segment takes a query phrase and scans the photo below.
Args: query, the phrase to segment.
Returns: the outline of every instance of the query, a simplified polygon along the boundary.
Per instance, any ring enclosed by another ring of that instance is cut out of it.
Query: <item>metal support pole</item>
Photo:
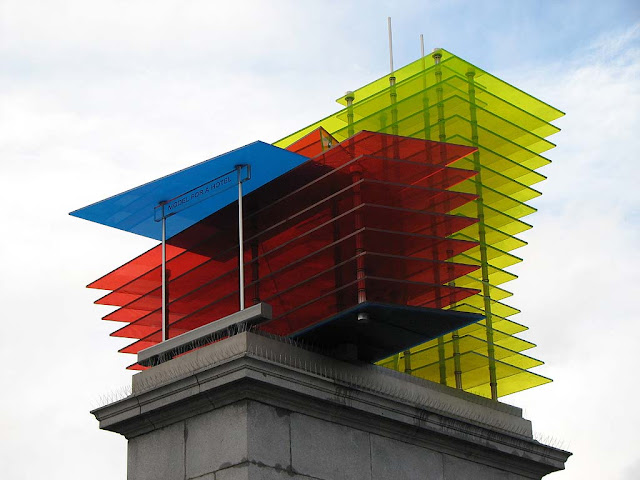
[[[432,56],[436,65],[435,72],[436,81],[437,85],[436,89],[437,99],[438,121],[439,131],[439,141],[444,142],[446,141],[444,113],[443,92],[442,83],[442,73],[440,63],[442,56],[440,49],[436,49]]]
[[[494,401],[498,399],[497,381],[495,353],[492,320],[491,295],[489,279],[488,259],[486,238],[484,209],[482,185],[482,166],[480,160],[480,154],[478,150],[473,153],[474,169],[478,172],[475,178],[476,192],[478,198],[476,202],[478,220],[482,282],[482,292],[484,303],[486,329],[487,349],[491,397]],[[470,106],[470,118],[472,138],[472,143],[474,147],[478,148],[478,135],[474,80],[475,72],[471,70],[467,72],[468,84],[468,90]]]
[[[393,73],[394,69],[393,62],[393,58],[392,37],[391,17],[388,17],[388,29],[389,45],[390,65],[390,72]]]
[[[453,354],[454,362],[454,371],[456,388],[463,390],[462,377],[461,356],[460,352],[459,341],[459,334],[457,329],[452,335]]]
[[[398,135],[398,115],[397,117],[398,112],[395,106],[397,100],[396,87],[395,88],[396,79],[393,75],[394,68],[393,63],[392,33],[391,24],[391,17],[388,17],[389,50],[390,60],[390,72],[391,76],[389,77],[390,91],[390,98],[392,109],[391,108],[392,126],[392,135]],[[397,153],[396,156],[397,159]]]
[[[242,176],[242,165],[236,165],[236,168],[238,176],[238,228],[239,250],[239,302],[240,310],[245,310],[244,282],[244,257],[243,212],[243,190],[242,185],[243,181]]]
[[[412,374],[411,354],[410,350],[406,350],[405,352],[404,350],[404,372],[408,374]]]
[[[439,367],[439,380],[442,385],[447,385],[446,353],[445,348],[444,337],[440,336],[437,340],[438,349]]]
[[[366,294],[364,262],[364,258],[361,254],[364,252],[362,232],[356,233],[356,267],[357,289],[357,304],[366,302]],[[360,165],[356,163],[350,167],[354,196],[353,204],[355,208],[361,204],[361,186],[359,182],[362,178],[362,173]],[[353,105],[354,97],[353,92],[346,92],[345,99],[347,103],[348,134],[351,138],[354,134],[353,117]],[[359,208],[355,213],[355,229],[359,230],[363,227],[362,212]],[[355,145],[352,137],[348,144],[348,150],[351,157],[355,159]],[[365,323],[369,321],[369,314],[361,311],[358,315],[358,321]]]
[[[168,340],[169,336],[169,327],[167,307],[167,287],[166,264],[166,219],[164,215],[164,204],[167,202],[162,202],[163,208],[162,222],[161,265],[162,287],[161,286],[162,316],[162,341]]]
[[[345,100],[347,104],[347,112],[348,132],[348,136],[351,137],[354,135],[355,131],[353,125],[354,121],[353,102],[355,97],[353,91],[347,91],[345,95]]]
[[[426,61],[424,53],[424,41],[422,33],[420,36],[421,52],[422,74],[422,88],[423,92],[422,96],[423,108],[422,115],[423,113],[424,139],[427,140],[431,140],[430,118],[429,103],[429,98],[427,92],[427,84]],[[425,152],[425,161],[429,164],[431,164],[431,150],[430,146],[427,146]]]
[[[436,81],[438,85],[436,89],[437,95],[437,106],[439,133],[439,138],[440,142],[446,141],[445,127],[445,123],[442,86],[438,83],[441,81],[442,75],[440,67],[441,54],[438,49],[432,56],[433,60],[434,58]],[[447,376],[446,355],[444,338],[440,336],[437,340],[438,348],[440,383],[446,385],[447,383]],[[438,165],[443,166],[446,164],[446,147],[443,142],[440,146],[440,159]],[[434,283],[440,286],[441,282],[439,272],[439,267],[436,263],[434,273]],[[441,308],[442,304],[440,296],[440,291],[437,291],[436,308]],[[434,260],[439,260],[437,253],[436,247],[434,247]],[[437,237],[437,232],[434,227],[433,235]]]
[[[390,92],[391,111],[392,123],[392,135],[399,135],[398,114],[398,110],[396,106],[397,99],[396,80],[394,76],[389,76]],[[398,157],[397,151],[395,154],[396,158]]]
[[[364,227],[362,215],[362,209],[358,208],[355,212],[355,228],[358,232],[355,237],[356,249],[356,268],[357,290],[357,303],[360,304],[367,301],[365,275],[364,243],[363,235],[360,230]],[[350,168],[353,187],[353,205],[357,208],[362,204],[361,189],[362,172],[359,164],[355,164]]]
[[[462,384],[462,378],[461,357],[459,339],[459,331],[455,330],[452,334],[452,341],[454,365],[455,384],[457,389],[463,389]],[[450,280],[448,285],[451,287],[455,287],[455,281],[453,280],[454,268],[452,264],[453,250],[447,249],[446,257],[449,262],[448,267]],[[451,296],[450,309],[454,310],[456,306],[455,299],[455,295],[452,291]]]

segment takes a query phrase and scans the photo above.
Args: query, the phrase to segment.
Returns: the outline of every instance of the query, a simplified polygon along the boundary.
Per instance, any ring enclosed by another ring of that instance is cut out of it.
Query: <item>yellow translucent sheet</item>
[[[493,331],[494,343],[504,348],[518,352],[521,352],[537,346],[534,343],[524,340],[494,328]],[[461,337],[465,335],[472,335],[481,339],[486,339],[486,326],[480,323],[476,323],[463,328],[458,331],[458,335]],[[438,344],[434,340],[424,347],[431,347]],[[449,340],[453,340],[452,334],[444,336]]]
[[[499,317],[495,316],[493,320],[494,325],[493,332],[495,344],[514,351],[519,352],[535,347],[536,345],[532,343],[514,336],[515,333],[519,333],[526,330],[526,327],[515,322]],[[482,321],[467,326],[457,331],[460,338],[466,335],[471,335],[482,340],[486,340],[486,323]],[[421,352],[438,346],[438,341],[435,339],[415,347],[410,350],[412,354]],[[442,336],[446,343],[452,340],[452,334]],[[386,359],[379,363],[390,368],[389,363],[390,359]],[[479,345],[480,353],[486,352],[486,345]],[[503,331],[499,328],[504,328],[508,331]],[[415,362],[412,366],[418,366]],[[404,355],[400,354],[401,358]]]
[[[517,350],[506,348],[498,342],[494,334],[494,340],[495,358],[511,365],[526,369],[541,365],[541,361],[522,354],[520,352],[536,346],[529,343],[511,336],[503,334],[503,340],[508,338],[512,339],[511,344],[516,346]],[[454,354],[455,340],[449,339],[440,346],[436,344],[427,348],[422,348],[418,347],[411,350],[411,367],[413,371],[417,371],[439,365],[440,351],[442,347],[442,352],[445,359],[453,358]],[[461,355],[470,352],[480,353],[486,356],[488,345],[486,339],[476,335],[464,335],[459,337],[458,341],[458,348]],[[518,339],[522,344],[518,344]],[[401,359],[404,355],[405,354],[401,354]]]
[[[385,108],[371,115],[359,119],[357,103],[353,108],[355,122],[350,127],[346,121],[348,112],[344,111],[337,114],[344,117],[342,128],[330,133],[340,141],[349,137],[352,128],[356,131],[367,130],[433,140],[439,140],[438,104],[433,105],[423,110],[417,98],[409,98],[393,104],[388,103]],[[555,146],[554,144],[498,117],[477,107],[478,143],[516,162],[533,169],[542,165],[536,163],[536,157]],[[445,102],[444,121],[447,138],[454,135],[471,136],[471,114],[470,103],[465,99],[456,95]]]
[[[511,217],[517,219],[524,217],[536,212],[536,209],[501,193],[487,187],[482,187],[482,195],[483,203],[490,206],[491,208]],[[471,202],[451,211],[451,213],[471,217],[477,217],[477,209],[476,202]]]
[[[489,386],[489,360],[487,356],[474,351],[470,351],[459,355],[462,375],[462,385],[465,390],[470,391],[479,387]],[[543,362],[533,359],[524,355],[514,352],[500,360],[495,360],[497,379],[500,380],[522,372],[529,368],[543,364]],[[416,369],[413,368],[413,355],[412,358],[412,374],[418,377],[436,382],[440,382],[440,362],[435,362],[430,365]],[[444,361],[446,372],[446,385],[455,387],[455,372],[454,359],[450,358]],[[499,396],[508,394],[505,390],[500,388],[503,382],[499,382]],[[520,367],[512,362],[523,364],[532,366]],[[507,350],[496,346],[496,354],[502,350]],[[478,394],[483,389],[478,389],[472,392]]]
[[[484,204],[484,213],[485,219],[484,226],[496,230],[498,230],[504,234],[514,236],[532,228],[531,225],[496,210],[487,204]],[[478,235],[478,227],[477,223],[457,232],[462,235],[467,235],[474,238]],[[487,243],[492,243],[487,238]]]
[[[487,248],[494,248],[506,252],[510,252],[528,244],[522,240],[493,228],[489,226],[486,226],[486,236]],[[467,233],[458,233],[451,235],[451,238],[464,240],[479,241],[477,229],[474,231],[470,231]],[[475,247],[477,248],[466,251],[467,254],[472,255],[468,252],[473,252],[479,249],[479,247]],[[495,262],[496,267],[500,265]]]
[[[552,382],[552,380],[539,374],[504,364],[501,362],[496,362],[497,377],[499,378],[498,389],[498,396],[502,397],[531,388]],[[464,388],[468,392],[491,399],[491,390],[488,382],[473,388]]]
[[[389,127],[397,124],[399,128],[403,129],[403,134],[411,134],[422,138],[431,139],[437,138],[439,132],[438,127],[439,111],[441,107],[447,120],[446,125],[447,131],[458,118],[471,122],[472,106],[464,92],[457,92],[440,102],[432,102],[428,105],[422,102],[424,95],[420,94],[405,98],[398,96],[396,102],[392,104],[388,96],[381,97],[373,109],[366,103],[356,103],[352,110],[357,128],[370,130],[372,126],[378,126],[385,124]],[[499,132],[505,138],[516,144],[536,153],[541,153],[554,147],[554,144],[543,138],[481,107],[476,102],[475,107],[476,120],[484,129],[494,132]],[[344,121],[344,128],[348,128],[348,112],[344,110],[336,115]],[[479,142],[491,147],[491,141],[480,138]],[[470,124],[464,125],[460,128],[465,128],[470,132]],[[342,136],[346,134],[340,130],[337,135]],[[425,129],[427,124],[430,131]]]
[[[519,192],[533,189],[529,187],[545,180],[545,176],[533,170],[529,169],[509,160],[505,157],[500,156],[478,145],[482,180],[482,184],[501,192],[514,198],[518,199]],[[453,167],[471,170],[475,170],[473,157],[469,157],[458,160],[451,165]],[[450,142],[456,144],[472,146],[470,141],[457,135],[456,142]],[[525,193],[526,199],[538,197],[540,193],[534,190],[534,193]]]
[[[448,143],[478,147],[480,154],[480,161],[481,167],[489,167],[507,177],[529,186],[544,180],[546,176],[534,171],[551,163],[547,158],[524,149],[520,148],[514,144],[509,146],[507,139],[503,140],[505,147],[498,150],[493,150],[490,146],[480,143],[476,145],[463,133],[456,133],[446,137]],[[467,159],[462,159],[452,165],[462,167],[461,165],[465,164],[469,165],[468,169],[474,169],[472,162],[474,157]],[[500,138],[494,137],[492,143],[500,142]],[[511,153],[515,153],[519,160],[509,156]]]
[[[457,287],[462,287],[475,288],[481,290],[482,288],[482,280],[468,276],[464,276],[456,280],[455,285]],[[503,300],[512,296],[512,293],[490,283],[488,287],[490,296],[494,300]],[[491,282],[491,276],[489,281]]]
[[[455,279],[454,284],[460,287],[472,288],[482,290],[481,269],[480,261],[466,256],[465,261],[453,262],[469,265],[477,266],[477,270]],[[516,279],[516,275],[488,264],[487,269],[490,287],[494,287]],[[512,295],[508,292],[502,293],[497,289],[495,298],[492,293],[491,297],[498,300]],[[458,258],[462,259],[462,255],[459,255]]]
[[[513,280],[517,278],[517,276],[511,273],[489,266],[489,280],[490,288],[494,288],[496,290],[491,293],[491,298],[499,300],[506,298],[512,295],[510,292],[502,291],[498,286]],[[454,283],[458,287],[482,289],[482,283],[480,267],[476,272],[457,278]]]
[[[564,116],[563,112],[498,78],[470,63],[442,49],[451,59],[447,64],[447,68],[451,69],[461,75],[465,75],[471,68],[475,73],[474,81],[478,84],[482,85],[484,89],[491,92],[495,95],[545,121],[550,122]]]
[[[458,96],[464,99],[468,98],[470,85],[467,79],[460,76],[443,65],[440,69],[442,79],[438,81],[435,68],[431,67],[391,87],[387,81],[387,87],[376,94],[361,100],[356,93],[355,104],[357,108],[354,112],[357,118],[363,118],[377,113],[388,106],[390,102],[390,95],[395,94],[396,101],[400,102],[406,99],[412,99],[412,103],[419,99],[421,104],[420,109],[437,104],[441,98],[446,111],[450,114],[449,108],[455,108],[455,105],[448,105],[449,100],[454,96]],[[475,84],[475,105],[479,108],[492,112],[506,121],[540,137],[545,137],[556,133],[560,130],[553,125],[510,103],[486,90],[481,85]],[[406,106],[400,105],[399,116],[407,116],[415,113],[416,108],[410,109],[410,104]],[[462,112],[469,113],[469,104],[458,106]],[[337,116],[347,122],[342,110]]]
[[[509,253],[503,251],[491,246],[487,246],[488,264],[491,267],[503,269],[516,264],[522,262],[522,259]],[[451,261],[458,263],[476,264],[480,264],[480,248],[478,246],[452,258]]]
[[[535,169],[548,164],[549,160],[538,154],[553,147],[553,144],[497,117],[488,112],[478,110],[478,145],[496,154],[480,160],[483,165],[491,166],[497,156],[506,158],[530,169]],[[438,139],[437,104],[428,108],[430,125],[427,127],[430,133],[426,134],[425,125],[426,118],[418,103],[411,98],[389,105],[375,114],[356,120],[350,128],[346,122],[332,116],[331,127],[325,122],[318,122],[340,141],[348,138],[351,131],[368,130],[413,137]],[[447,142],[474,145],[463,140],[471,136],[470,112],[463,113],[464,109],[469,110],[469,103],[463,98],[456,96],[449,100],[457,103],[446,111],[448,115],[444,120]],[[314,129],[320,124],[316,124],[301,131],[302,136]],[[276,143],[280,146],[288,146],[284,140]],[[354,117],[357,118],[358,107],[354,106]],[[346,118],[346,112],[340,112],[336,115]],[[499,170],[502,174],[509,176],[508,171]],[[500,134],[495,133],[491,128],[497,128]],[[415,112],[410,115],[403,115],[409,111]],[[452,110],[460,113],[449,114]],[[402,108],[408,105],[412,108]],[[398,120],[392,123],[394,117]]]
[[[440,65],[444,75],[445,71],[455,72],[458,76],[465,78],[468,72],[472,70],[475,74],[474,78],[477,88],[481,88],[546,122],[550,122],[564,115],[561,111],[536,98],[464,60],[443,49],[439,49],[439,53],[442,55]],[[419,59],[393,72],[397,84],[419,74],[427,68],[435,71],[434,59],[430,55]],[[354,91],[356,100],[360,100],[376,94],[389,86],[388,74]],[[346,105],[344,97],[340,97],[336,102]]]
[[[481,169],[482,179],[481,186],[489,188],[520,202],[525,202],[541,195],[540,192],[518,181],[503,175],[488,167],[482,166]],[[476,194],[476,179],[470,178],[451,188],[452,190],[467,193]],[[465,162],[456,162],[457,168],[473,170],[472,159]],[[540,181],[546,178],[541,176]]]
[[[511,294],[498,286],[517,277],[503,269],[522,260],[509,252],[527,244],[514,236],[532,227],[520,219],[537,211],[525,203],[541,194],[531,186],[544,180],[545,176],[535,171],[551,162],[541,154],[555,145],[544,138],[560,130],[549,123],[564,113],[442,49],[442,62],[436,66],[431,56],[420,59],[394,72],[396,83],[392,88],[387,75],[355,91],[355,100],[349,111],[345,108],[277,142],[277,146],[285,147],[321,125],[340,142],[360,130],[367,130],[479,147],[478,153],[457,161],[451,166],[477,171],[479,163],[481,176],[464,181],[451,189],[460,192],[477,194],[479,184],[482,200],[488,272],[488,289],[496,349],[500,348],[496,368],[498,375],[498,392],[500,396],[551,381],[525,370],[542,362],[516,353],[534,345],[511,335],[527,328],[506,318],[520,311],[499,301]],[[465,390],[490,397],[488,359],[486,355],[486,320],[460,330],[459,334],[480,346],[464,353],[463,382]],[[455,285],[480,289],[481,292],[450,308],[484,314],[485,300],[479,269],[456,280]],[[480,266],[480,247],[475,247],[451,260]],[[458,239],[479,241],[479,225],[473,225],[451,236]],[[477,218],[478,202],[474,201],[458,208],[451,213]],[[431,379],[439,382],[440,366],[437,358],[431,365],[423,365],[421,370],[435,369]],[[417,348],[436,350],[437,339]],[[471,77],[475,99],[471,104],[469,94]],[[348,112],[354,122],[348,126]],[[416,359],[412,357],[412,367],[416,368]],[[337,101],[346,106],[345,98]],[[398,362],[397,355],[392,365]]]
[[[497,314],[494,312],[492,316],[493,327],[503,332],[513,335],[527,330],[527,327]],[[460,303],[455,305],[454,310],[475,313],[484,314],[483,308],[473,306],[466,303]],[[486,326],[486,320],[481,320],[474,325]],[[516,309],[516,313],[520,313]]]
[[[519,258],[493,247],[489,244],[487,247],[489,282],[490,295],[492,299],[497,300],[510,296],[509,292],[495,289],[495,286],[514,279],[516,276],[499,268],[501,264],[507,266],[520,260]],[[478,270],[460,279],[456,279],[456,284],[471,284],[481,292],[465,300],[465,304],[476,306],[480,309],[478,313],[484,314],[484,300],[482,294],[482,283],[480,277],[480,272]],[[480,265],[479,245],[455,257],[452,261],[469,264]],[[506,313],[502,316],[508,316],[518,312],[517,310],[513,309]],[[454,235],[453,237],[469,240],[471,238]],[[505,312],[505,306],[500,306],[500,312]],[[494,293],[499,295],[505,293],[498,298],[493,296]],[[498,311],[492,312],[501,315]]]
[[[454,309],[460,311],[469,311],[469,308],[473,308],[481,311],[484,315],[484,298],[480,293],[467,298],[462,302],[455,305]],[[502,317],[508,317],[520,313],[520,310],[495,300],[491,299],[490,303],[492,314]]]

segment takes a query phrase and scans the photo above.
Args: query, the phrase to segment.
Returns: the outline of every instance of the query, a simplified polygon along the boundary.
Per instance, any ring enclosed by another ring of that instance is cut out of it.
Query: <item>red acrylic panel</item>
[[[280,265],[290,264],[300,255],[313,250],[317,250],[333,242],[337,238],[354,232],[358,223],[373,229],[411,233],[419,233],[439,237],[445,237],[475,222],[475,220],[464,217],[434,214],[426,212],[386,207],[370,204],[363,204],[333,218],[332,213],[327,206],[318,210],[311,210],[303,223],[293,223],[290,228],[279,232],[276,236],[263,234],[255,239],[257,247],[255,251],[260,254],[257,261],[267,266],[267,270],[262,269],[262,276]],[[171,299],[180,297],[197,288],[201,289],[208,282],[236,269],[237,261],[232,258],[225,261],[210,261],[169,282],[168,291]],[[144,312],[160,308],[159,278],[155,290],[106,316],[105,320],[132,321],[141,317]],[[252,272],[251,258],[245,257],[247,278],[251,278]],[[253,250],[248,249],[247,255]]]
[[[274,298],[280,292],[333,267],[344,259],[356,255],[356,241],[358,236],[363,236],[362,243],[365,248],[371,246],[370,238],[374,232],[370,232],[367,239],[363,233],[352,234],[336,242],[294,260],[280,263],[280,268],[274,272],[255,279],[245,288],[246,298],[258,303],[261,298]],[[419,257],[415,258],[376,253],[368,251],[359,255],[364,258],[366,270],[370,275],[431,283],[446,283],[477,270],[478,266],[436,261]],[[193,312],[211,305],[212,299],[216,299],[228,292],[237,290],[238,281],[237,270],[233,271],[202,284],[195,291],[192,286],[186,286],[183,295],[175,294],[168,310],[170,322],[174,322]],[[136,338],[148,334],[150,329],[159,329],[161,303],[160,292],[156,290],[155,295],[138,300],[121,311],[126,312],[130,309],[136,309],[136,313],[146,313],[133,323],[117,331],[112,335]],[[336,285],[351,281],[355,273],[355,269],[348,275],[341,275]],[[272,263],[272,258],[264,256],[257,259],[254,263]],[[250,264],[245,266],[247,278],[251,278],[253,266]],[[172,286],[169,291],[174,294],[176,288]]]
[[[436,142],[408,137],[402,137],[385,134],[362,131],[342,142],[335,147],[313,158],[318,162],[329,166],[334,162],[336,157],[342,156],[345,152],[353,158],[363,155],[369,155],[396,159],[400,159],[444,166],[473,153],[476,149],[472,147]]]
[[[447,238],[478,221],[448,212],[476,199],[475,195],[451,191],[451,187],[474,176],[476,172],[446,166],[473,152],[474,148],[366,132],[362,132],[338,144],[320,128],[289,147],[313,158],[251,193],[244,198],[245,257],[244,264],[246,303],[269,302],[275,318],[264,328],[286,336],[358,304],[366,293],[366,300],[381,303],[444,308],[478,292],[454,286],[455,280],[476,270],[479,266],[454,263],[446,260],[476,246],[477,242]],[[231,204],[169,240],[167,268],[169,334],[171,338],[238,311],[237,207]],[[161,307],[160,248],[154,248],[93,283],[89,286],[113,290],[97,302],[121,307],[103,318],[127,323],[111,335],[138,340],[120,351],[133,354],[160,341]]]
[[[281,291],[274,296],[264,299],[273,307],[274,319],[265,330],[272,332],[273,324],[278,325],[279,335],[283,329],[288,329],[286,335],[323,320],[358,303],[357,287],[360,282],[364,282],[368,301],[384,303],[441,308],[460,301],[478,292],[478,290],[415,281],[373,277],[368,276],[360,280],[353,280],[345,285],[336,285],[336,278],[354,279],[357,261],[353,258],[343,263]],[[237,311],[237,291],[218,300],[212,304],[178,320],[172,322],[169,330],[170,338],[199,327]],[[147,330],[148,336],[120,350],[125,353],[136,353],[141,349],[160,340],[159,320],[157,326]],[[421,278],[414,272],[414,278]]]
[[[381,178],[394,183],[405,182],[416,185],[424,184],[446,188],[476,174],[472,171],[446,168],[431,169],[427,166],[406,162],[400,164],[396,161],[371,157],[366,157],[357,160],[357,167],[362,167],[362,176],[368,178]],[[351,183],[351,174],[340,174],[339,170],[327,175],[290,195],[280,199],[273,204],[247,216],[246,222],[247,234],[251,235],[257,229],[273,226],[279,217],[293,214],[293,210],[322,198]],[[217,233],[192,248],[196,253],[190,251],[168,258],[168,268],[174,276],[178,276],[190,268],[203,262],[215,252],[227,250],[234,245],[233,227],[236,219],[227,208],[213,215],[209,222],[217,224]],[[160,282],[159,249],[145,253],[157,257],[157,268],[149,270],[147,261],[144,268],[145,273],[117,288],[117,293],[140,295],[148,292]],[[131,297],[108,294],[95,303],[114,305],[122,305],[126,301],[131,301]],[[447,204],[446,197],[456,196],[458,200],[466,197],[468,201],[476,197],[468,194],[457,194],[451,192],[440,194],[445,199],[442,205],[446,208]],[[139,270],[138,261],[133,261],[119,269],[127,272],[129,276]],[[383,198],[403,198],[397,190],[393,197],[388,195]],[[356,162],[347,162],[351,170],[356,166]],[[460,201],[450,204],[452,209],[460,205]],[[254,198],[255,203],[264,205],[264,202]]]

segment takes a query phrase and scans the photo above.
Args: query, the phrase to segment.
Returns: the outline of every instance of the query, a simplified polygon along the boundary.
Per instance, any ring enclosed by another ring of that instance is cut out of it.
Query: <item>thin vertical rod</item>
[[[353,122],[354,124],[354,119],[353,102],[355,98],[353,91],[348,91],[345,95],[345,100],[347,104],[347,110],[348,132],[348,136],[351,137],[353,136],[355,132]]]
[[[393,76],[389,76],[390,88],[390,100],[392,108],[391,110],[392,122],[392,135],[399,135],[398,114],[398,110],[396,106],[397,98],[397,93],[395,83],[397,79]],[[399,147],[397,141],[395,143],[395,158],[398,158],[399,154]]]
[[[389,50],[390,60],[390,70],[391,76],[389,77],[390,89],[390,99],[392,107],[391,111],[392,121],[392,135],[398,135],[398,111],[395,107],[397,99],[396,86],[395,88],[396,79],[393,75],[394,70],[393,61],[392,31],[391,22],[391,17],[388,17]],[[397,141],[396,143],[396,159],[397,157]]]
[[[390,71],[392,74],[394,70],[393,61],[393,57],[392,36],[391,17],[388,17],[388,29],[389,45],[390,67]]]
[[[437,338],[438,353],[439,365],[439,380],[442,385],[447,385],[447,377],[446,358],[446,354],[444,338],[445,337],[441,336]]]
[[[439,83],[442,77],[441,69],[439,65],[441,57],[439,51],[431,55],[434,61],[436,81],[438,85],[436,89],[437,109],[439,133],[439,138],[440,142],[445,142],[446,138],[445,127],[445,121],[442,86]],[[446,353],[444,338],[442,336],[437,338],[438,349],[439,365],[440,383],[446,385],[447,383],[447,376]],[[440,154],[439,165],[446,165],[446,144],[440,143]],[[440,286],[441,282],[438,267],[434,272],[434,283]],[[439,295],[436,301],[436,308],[442,308],[441,299]],[[434,258],[438,252],[434,251]],[[438,233],[434,230],[434,236]]]
[[[423,99],[422,97],[423,105],[423,114],[424,136],[424,140],[431,140],[430,116],[429,103],[429,98],[426,92],[427,88],[427,84],[426,61],[424,55],[424,41],[422,33],[420,36],[422,61],[422,77]],[[427,148],[425,151],[425,160],[431,165],[431,148]]]
[[[484,303],[488,360],[491,396],[492,400],[498,400],[498,394],[495,353],[492,320],[491,295],[489,279],[488,258],[486,236],[482,181],[482,165],[480,159],[480,153],[478,149],[473,153],[474,169],[477,173],[475,180],[477,200],[476,201],[479,233],[480,255],[482,278],[482,292]],[[474,78],[475,72],[471,70],[467,72],[472,140],[472,145],[477,149],[479,145],[478,140],[478,133]]]
[[[405,352],[404,350],[404,372],[408,374],[412,374],[411,354],[410,350],[406,350]]]
[[[163,206],[162,227],[162,236],[161,259],[162,290],[162,341],[166,341],[169,337],[169,328],[167,310],[167,287],[166,264],[166,219],[164,215],[164,208]]]
[[[452,334],[453,355],[454,361],[454,372],[456,388],[462,390],[463,388],[462,381],[462,377],[461,356],[459,342],[459,331],[455,330]]]
[[[455,384],[457,389],[463,389],[462,384],[462,379],[461,358],[459,340],[459,331],[455,330],[452,334],[452,341],[454,365],[454,370]],[[453,258],[453,250],[448,248],[446,256],[449,261],[448,268],[450,281],[448,285],[451,287],[455,287],[454,273]],[[450,299],[450,309],[455,310],[456,305],[454,292],[452,291]]]
[[[366,302],[366,290],[365,277],[364,258],[361,254],[364,252],[363,237],[362,232],[358,231],[363,227],[362,209],[357,209],[355,215],[355,228],[358,232],[355,237],[356,247],[356,268],[357,290],[357,300],[358,304]],[[362,170],[357,161],[350,169],[353,187],[353,204],[355,208],[361,205],[361,186],[359,182],[362,178]],[[353,119],[353,105],[354,97],[353,92],[347,92],[345,99],[347,103],[348,133],[350,137],[354,134]],[[355,159],[355,145],[352,138],[348,144],[349,154]],[[361,319],[366,319],[366,316]]]
[[[239,298],[240,310],[245,310],[244,280],[244,256],[243,211],[242,165],[236,166],[238,177],[238,222],[239,256]]]

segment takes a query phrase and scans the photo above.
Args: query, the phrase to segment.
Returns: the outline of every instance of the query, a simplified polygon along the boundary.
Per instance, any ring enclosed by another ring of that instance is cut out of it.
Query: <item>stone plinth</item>
[[[533,441],[530,421],[523,419],[521,409],[371,365],[347,363],[315,353],[281,340],[246,332],[223,340],[133,376],[133,395],[93,411],[102,429],[118,432],[128,439],[128,479],[133,480],[238,480],[243,479],[292,480],[410,480],[495,479],[512,480],[536,479],[563,468],[570,453]]]

